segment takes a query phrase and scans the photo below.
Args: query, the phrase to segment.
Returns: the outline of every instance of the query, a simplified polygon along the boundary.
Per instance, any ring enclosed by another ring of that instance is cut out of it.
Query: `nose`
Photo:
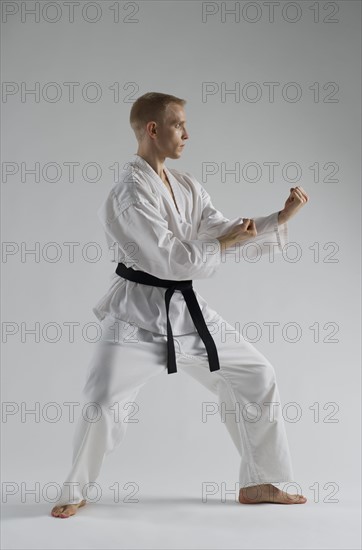
[[[189,139],[189,136],[187,131],[186,130],[185,128],[182,136],[182,139],[187,140],[185,139]]]

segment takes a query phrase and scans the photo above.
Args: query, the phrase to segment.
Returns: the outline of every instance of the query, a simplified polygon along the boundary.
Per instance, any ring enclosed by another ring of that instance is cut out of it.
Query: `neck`
[[[156,152],[145,151],[139,148],[137,154],[147,162],[162,180],[165,180],[164,169],[164,162],[166,157],[160,155]]]

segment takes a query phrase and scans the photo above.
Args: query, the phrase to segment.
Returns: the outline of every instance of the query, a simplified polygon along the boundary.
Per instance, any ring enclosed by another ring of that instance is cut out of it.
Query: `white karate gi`
[[[128,321],[147,330],[161,334],[167,334],[164,297],[166,289],[135,283],[120,277],[114,272],[119,260],[129,267],[149,273],[159,278],[175,280],[201,279],[211,277],[229,256],[221,251],[220,242],[216,239],[243,222],[243,218],[228,219],[215,209],[207,192],[191,174],[165,169],[178,207],[178,211],[167,187],[147,162],[138,155],[134,155],[119,183],[114,186],[97,213],[105,230],[107,243],[111,250],[111,260],[114,264],[114,269],[110,276],[110,289],[94,307],[93,311],[99,320],[110,314],[116,318]],[[244,247],[250,243],[257,243],[257,247],[253,246],[248,248],[248,258],[252,259],[253,255],[270,252],[271,247],[266,242],[279,245],[274,250],[280,252],[287,241],[287,224],[278,226],[278,211],[268,216],[254,218],[258,236],[243,242]],[[170,303],[169,316],[174,336],[193,332],[195,328],[180,289],[176,290]],[[218,315],[195,290],[206,324]]]
[[[221,249],[217,238],[242,222],[244,218],[227,219],[214,207],[208,194],[203,187],[191,174],[164,168],[174,194],[177,208],[167,187],[147,162],[135,154],[97,213],[105,230],[114,270],[119,262],[162,279],[180,280],[199,279],[212,276],[228,256]],[[112,272],[109,291],[92,308],[102,326],[102,337],[97,343],[88,371],[83,393],[85,403],[96,402],[101,410],[101,417],[95,423],[80,416],[74,435],[73,462],[57,504],[75,503],[85,498],[84,485],[95,481],[100,471],[104,456],[119,446],[125,434],[127,423],[114,419],[114,402],[120,403],[117,410],[122,411],[125,403],[134,401],[140,388],[155,375],[167,375],[167,332],[164,288],[145,285],[124,279]],[[239,487],[294,480],[293,470],[281,407],[275,407],[272,418],[267,403],[280,401],[274,368],[264,356],[238,333],[238,337],[224,338],[225,331],[237,332],[194,290],[205,320],[217,347],[221,370],[210,372],[206,350],[192,320],[181,291],[176,289],[170,302],[169,317],[173,331],[178,371],[187,372],[216,395],[227,411],[241,409],[248,403],[256,403],[262,413],[256,422],[238,420],[231,414],[225,414],[225,424],[240,455]],[[254,254],[270,252],[270,243],[278,244],[275,250],[280,252],[287,241],[287,224],[278,225],[278,211],[268,216],[254,218],[258,236],[245,242],[242,247],[251,242],[260,245],[248,251],[248,259]],[[248,408],[248,418],[253,414]]]

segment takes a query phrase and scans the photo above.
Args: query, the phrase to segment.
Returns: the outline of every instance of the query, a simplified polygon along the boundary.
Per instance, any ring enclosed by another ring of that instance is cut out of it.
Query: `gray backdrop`
[[[272,15],[269,3],[176,1],[80,3],[76,6],[40,2],[36,17],[22,12],[20,1],[3,6],[2,262],[2,398],[8,414],[3,422],[3,481],[34,484],[61,483],[70,467],[74,426],[65,402],[80,402],[86,370],[94,348],[97,320],[90,309],[106,291],[114,264],[110,263],[103,232],[95,213],[115,181],[116,173],[138,149],[128,119],[133,100],[149,90],[171,93],[188,100],[185,109],[190,137],[181,159],[165,165],[193,173],[209,192],[215,206],[228,217],[266,215],[282,208],[292,186],[301,185],[311,200],[289,223],[289,240],[295,244],[272,261],[266,256],[255,262],[229,260],[211,280],[197,280],[194,286],[209,303],[267,356],[276,369],[297,484],[311,500],[318,486],[320,499],[351,497],[359,479],[360,397],[360,92],[360,2],[280,2]],[[138,395],[138,423],[130,424],[122,446],[106,458],[99,481],[106,489],[106,498],[113,498],[107,487],[113,483],[137,482],[140,495],[171,490],[176,494],[200,493],[204,480],[231,486],[237,482],[239,456],[218,415],[202,422],[201,403],[214,400],[212,394],[184,374],[153,379]],[[25,409],[37,409],[40,415],[25,414]],[[270,337],[270,323],[276,323],[274,338]],[[74,323],[74,340],[69,335],[69,323]],[[70,243],[74,245],[74,259],[70,258]],[[8,502],[21,498],[18,492]]]

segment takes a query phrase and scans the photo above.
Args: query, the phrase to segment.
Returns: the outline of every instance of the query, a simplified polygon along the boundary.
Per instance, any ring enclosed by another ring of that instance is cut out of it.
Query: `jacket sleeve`
[[[288,241],[288,232],[287,223],[280,225],[278,223],[278,211],[266,216],[253,218],[256,226],[257,233],[256,237],[251,238],[236,245],[238,247],[245,248],[245,253],[250,260],[267,253],[273,254],[282,252],[283,247]],[[216,209],[212,203],[210,196],[200,184],[202,200],[202,211],[201,218],[198,229],[198,238],[203,239],[217,238],[227,233],[236,226],[243,223],[243,218],[239,217],[231,219],[226,218],[220,211]],[[222,261],[232,256],[232,252],[235,247],[231,247],[221,254]]]
[[[111,193],[98,212],[98,216],[106,232],[107,242],[116,242],[125,256],[127,266],[144,271],[162,279],[183,280],[207,278],[214,274],[221,261],[221,250],[219,241],[215,238],[210,238],[206,240],[191,240],[185,241],[178,239],[168,227],[167,221],[162,217],[156,204],[144,198],[122,206],[118,203],[115,195]]]
[[[244,218],[238,217],[231,220],[225,217],[220,211],[216,209],[212,203],[210,196],[203,187],[199,183],[202,203],[201,210],[201,217],[198,229],[198,238],[214,238],[219,237],[230,231],[233,227],[242,223]]]

